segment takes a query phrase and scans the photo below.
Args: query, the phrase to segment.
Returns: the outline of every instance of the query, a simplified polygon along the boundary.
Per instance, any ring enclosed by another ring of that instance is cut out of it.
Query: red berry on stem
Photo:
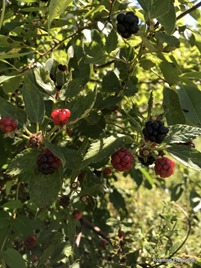
[[[129,150],[125,148],[120,148],[119,150],[114,153],[111,157],[111,162],[114,168],[119,171],[125,171],[131,169],[134,164],[134,157],[130,150]]]
[[[104,176],[108,176],[111,175],[112,171],[113,170],[109,167],[104,167],[102,170],[102,172]]]
[[[72,214],[73,218],[76,220],[80,220],[82,217],[83,216],[81,211],[77,210],[74,210]]]
[[[162,158],[158,158],[155,163],[155,167],[154,167],[156,174],[163,178],[165,178],[171,176],[174,172],[175,162],[170,159],[166,157],[160,157]]]
[[[54,124],[57,125],[64,125],[68,123],[69,119],[69,118],[71,115],[71,114],[70,110],[66,109],[58,109],[54,110],[51,114],[51,117],[53,121]]]

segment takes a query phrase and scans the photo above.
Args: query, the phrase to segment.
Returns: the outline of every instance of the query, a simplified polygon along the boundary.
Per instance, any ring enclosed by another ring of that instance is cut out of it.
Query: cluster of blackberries
[[[150,120],[145,123],[145,126],[143,130],[143,135],[144,133],[145,139],[146,139],[152,142],[158,143],[159,144],[163,141],[169,130],[167,127],[165,127],[163,122],[158,120]]]
[[[118,23],[117,24],[117,32],[124,38],[129,38],[132,34],[136,34],[137,33],[139,29],[138,25],[139,21],[138,17],[132,12],[128,12],[125,14],[122,13],[118,14],[117,18],[116,18]]]
[[[44,152],[39,155],[37,161],[38,169],[41,173],[45,174],[45,175],[54,173],[54,171],[58,169],[61,165],[61,160],[50,151],[51,150],[46,149]]]

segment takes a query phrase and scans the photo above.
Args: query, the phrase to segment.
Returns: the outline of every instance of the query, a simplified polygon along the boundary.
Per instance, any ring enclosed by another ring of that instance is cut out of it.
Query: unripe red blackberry
[[[169,130],[167,127],[165,127],[163,122],[159,120],[150,120],[146,122],[145,125],[144,129],[142,131],[144,135],[146,140],[160,144],[163,141]]]
[[[24,247],[27,249],[31,249],[35,247],[37,243],[37,240],[35,236],[33,235],[29,236],[24,240]]]
[[[45,175],[54,173],[61,165],[62,164],[60,159],[56,156],[48,149],[47,148],[44,152],[39,155],[37,161],[38,169],[41,173],[45,174]]]
[[[54,110],[51,114],[51,117],[54,124],[57,125],[62,125],[60,126],[67,124],[71,115],[71,114],[70,110],[66,109],[58,109]]]
[[[102,172],[104,176],[108,176],[111,175],[112,171],[113,170],[109,167],[104,167],[102,170]]]
[[[18,124],[17,121],[9,117],[4,117],[0,119],[0,128],[3,132],[8,133],[12,132],[16,130]]]
[[[170,159],[166,157],[161,157],[156,160],[154,170],[155,168],[155,173],[161,177],[161,178],[165,178],[171,176],[174,172],[175,162]]]
[[[111,156],[111,163],[113,167],[119,171],[124,171],[128,170],[133,167],[134,163],[134,157],[130,150],[129,150],[126,148],[122,148],[117,151]]]
[[[74,210],[72,214],[73,218],[76,220],[80,220],[82,217],[83,216],[81,211],[77,210]]]

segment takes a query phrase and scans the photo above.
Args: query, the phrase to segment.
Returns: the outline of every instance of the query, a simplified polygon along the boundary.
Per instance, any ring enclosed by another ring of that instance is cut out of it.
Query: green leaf
[[[147,180],[148,184],[148,188],[151,189],[153,186],[153,182],[154,184],[152,176],[150,175],[148,171],[144,168],[141,168],[139,169],[140,171],[144,176]]]
[[[27,120],[27,118],[25,112],[19,108],[7,101],[1,97],[0,98],[0,104],[1,102],[0,109],[0,116],[5,117],[7,116],[16,119],[22,126]]]
[[[162,72],[165,79],[170,85],[177,84],[179,80],[179,72],[178,68],[175,63],[170,62],[166,61],[162,61],[164,62],[160,63],[159,68],[160,66],[161,72]]]
[[[67,224],[67,236],[71,244],[74,245],[76,233],[76,220],[72,217],[72,213],[68,213]]]
[[[178,183],[180,184],[175,185],[171,191],[171,201],[177,201],[180,197],[182,194],[184,190],[184,187],[182,183]]]
[[[40,67],[39,68],[35,68],[33,71],[35,77],[35,81],[37,85],[37,87],[41,88],[47,93],[52,94],[55,90],[55,85],[53,81],[51,80],[49,72],[44,69],[46,68]]]
[[[45,142],[45,146],[55,155],[62,161],[62,162],[63,167],[66,163],[66,160],[61,147],[58,146],[50,143],[49,142]]]
[[[164,109],[166,112],[165,114],[168,125],[170,125],[186,123],[186,120],[181,109],[181,108],[178,96],[176,92],[172,89],[165,87],[163,90],[163,105]]]
[[[178,40],[175,36],[173,36],[167,35],[167,34],[163,32],[159,32],[155,34],[157,40],[158,40],[163,43],[167,43],[168,45],[172,47],[179,48],[180,44],[179,38]]]
[[[0,47],[3,47],[8,49],[9,48],[21,48],[26,46],[21,42],[16,41],[14,40],[9,36],[5,36],[0,34]]]
[[[65,160],[65,168],[72,170],[78,170],[80,166],[81,162],[81,160],[82,160],[80,155],[74,150],[68,148],[62,147],[60,148],[64,156]]]
[[[35,52],[36,51],[32,51],[24,52],[20,53],[18,49],[14,49],[12,50],[11,50],[7,52],[0,52],[0,60],[6,59],[17,58],[21,57],[26,56]]]
[[[74,100],[69,103],[67,108],[71,111],[71,117],[69,123],[69,124],[73,124],[84,118],[86,118],[92,109],[94,105],[96,98],[97,93],[97,89],[93,89],[95,90],[90,92],[86,95],[83,95],[79,96]]]
[[[200,103],[201,99],[201,91],[195,87],[191,86],[183,86],[183,85],[179,87],[178,92],[179,99],[182,110],[187,120],[188,120],[195,125],[200,126],[201,126],[201,107]]]
[[[197,151],[196,149],[190,148],[186,146],[182,145],[179,145],[175,146],[175,145],[166,149],[171,156],[173,156],[173,157],[184,165],[193,169],[200,171],[201,169],[201,152]]]
[[[24,215],[18,215],[16,219],[13,222],[13,227],[19,235],[20,234],[24,236],[24,237],[28,237],[29,235],[33,234],[34,224],[34,222],[30,219],[28,218]]]
[[[104,76],[102,84],[102,90],[108,92],[118,92],[121,88],[119,81],[117,77],[113,71],[108,71],[106,75]]]
[[[8,266],[11,268],[26,268],[25,261],[22,257],[22,255],[16,250],[12,248],[8,248],[4,253],[3,251],[3,258]]]
[[[10,217],[8,213],[3,211],[0,211],[0,229],[5,228],[3,227],[8,227],[11,223]]]
[[[157,18],[161,17],[169,11],[172,1],[173,0],[162,0],[164,1],[158,0],[152,0],[152,2],[153,2],[150,10],[149,11],[149,17],[152,18]]]
[[[94,41],[89,44],[86,44],[84,47],[85,53],[88,57],[93,58],[101,58],[105,56],[105,53],[103,47],[98,43]]]
[[[193,189],[190,193],[190,201],[191,207],[192,207],[194,212],[199,212],[197,211],[201,210],[201,198],[200,194],[199,194],[194,190]]]
[[[83,196],[90,195],[88,196],[93,196],[99,192],[102,192],[103,190],[103,186],[100,184],[96,184],[90,187],[88,187],[84,189],[82,189],[79,195],[80,197]]]
[[[145,11],[147,12],[151,9],[152,1],[153,0],[138,0],[138,2]]]
[[[127,265],[131,265],[133,267],[131,268],[135,268],[137,265],[137,260],[140,254],[140,250],[136,250],[136,251],[128,253],[126,256],[127,261],[126,263]]]
[[[112,29],[108,36],[107,35],[106,42],[106,47],[105,47],[107,52],[110,53],[117,48],[118,40],[118,38],[116,32]]]
[[[23,76],[21,74],[19,75],[14,75],[8,76],[4,75],[0,76],[0,84],[8,80],[13,78]]]
[[[127,208],[126,207],[125,201],[121,193],[115,188],[114,188],[112,192],[111,194],[110,192],[109,198],[112,203],[117,210],[123,209]]]
[[[23,205],[21,201],[17,199],[18,200],[12,200],[5,203],[4,203],[2,207],[13,210],[16,209],[22,208]]]
[[[197,72],[193,71],[192,72],[188,72],[184,73],[181,74],[181,77],[189,78],[190,79],[195,79],[195,80],[199,79],[197,80],[201,79],[201,72]]]
[[[10,163],[9,163],[7,171],[6,169],[6,174],[10,176],[18,176],[19,179],[26,182],[30,179],[29,178],[33,172],[36,168],[36,161],[39,154],[40,153],[36,150],[30,149],[26,149],[20,153],[15,156]]]
[[[187,125],[185,125],[175,124],[177,125],[169,126],[169,132],[167,137],[166,138],[166,142],[169,143],[184,143],[194,139],[199,136],[201,135],[201,128],[191,126]]]
[[[67,83],[64,85],[65,94],[66,98],[69,98],[70,99],[78,95],[79,92],[83,90],[85,84],[84,83],[84,82],[82,78],[77,78],[72,80],[71,80]]]
[[[99,140],[91,144],[91,145],[87,153],[84,158],[83,163],[82,161],[81,167],[84,167],[91,163],[95,163],[104,159],[105,158],[109,158],[109,157],[114,151],[120,147],[128,141],[128,137],[124,135],[120,134],[115,135],[117,136],[112,136],[105,138]]]
[[[44,119],[45,110],[44,103],[43,99],[39,92],[37,87],[30,81],[28,76],[26,74],[25,76],[24,83],[22,92],[24,103],[25,101],[25,108],[28,116],[32,122],[35,122],[42,123]]]
[[[167,12],[163,15],[159,17],[158,18],[158,19],[160,23],[164,28],[167,34],[169,34],[169,35],[173,33],[175,29],[176,19],[176,14],[174,6],[174,5],[171,1],[170,6],[171,7],[167,10],[169,11]]]
[[[48,31],[50,28],[51,24],[54,19],[62,14],[67,7],[67,6],[71,4],[72,0],[61,0],[63,1],[57,0],[51,0],[49,5],[49,9],[48,24]]]
[[[42,173],[36,172],[30,178],[29,183],[29,187],[30,199],[40,208],[44,208],[50,206],[57,198],[59,190],[60,190],[61,182],[59,171],[56,171],[52,174],[48,175],[43,175]]]

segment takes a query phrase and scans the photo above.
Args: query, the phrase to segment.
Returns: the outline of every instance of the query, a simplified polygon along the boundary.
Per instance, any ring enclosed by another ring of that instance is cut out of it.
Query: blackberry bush
[[[174,256],[194,257],[195,263],[185,262],[187,266],[198,266],[200,253],[198,234],[200,230],[199,215],[201,200],[201,154],[200,150],[201,122],[200,104],[201,100],[200,67],[200,1],[145,0],[127,1],[103,0],[84,0],[80,1],[66,0],[21,1],[1,0],[0,5],[0,179],[0,267],[21,268],[32,267],[144,267],[173,266],[177,264],[158,262],[157,256],[173,260]],[[196,28],[185,24],[186,14],[196,15]],[[173,164],[166,155],[177,160],[177,166]],[[173,176],[166,180],[161,179],[172,175],[175,170],[177,176]]]

